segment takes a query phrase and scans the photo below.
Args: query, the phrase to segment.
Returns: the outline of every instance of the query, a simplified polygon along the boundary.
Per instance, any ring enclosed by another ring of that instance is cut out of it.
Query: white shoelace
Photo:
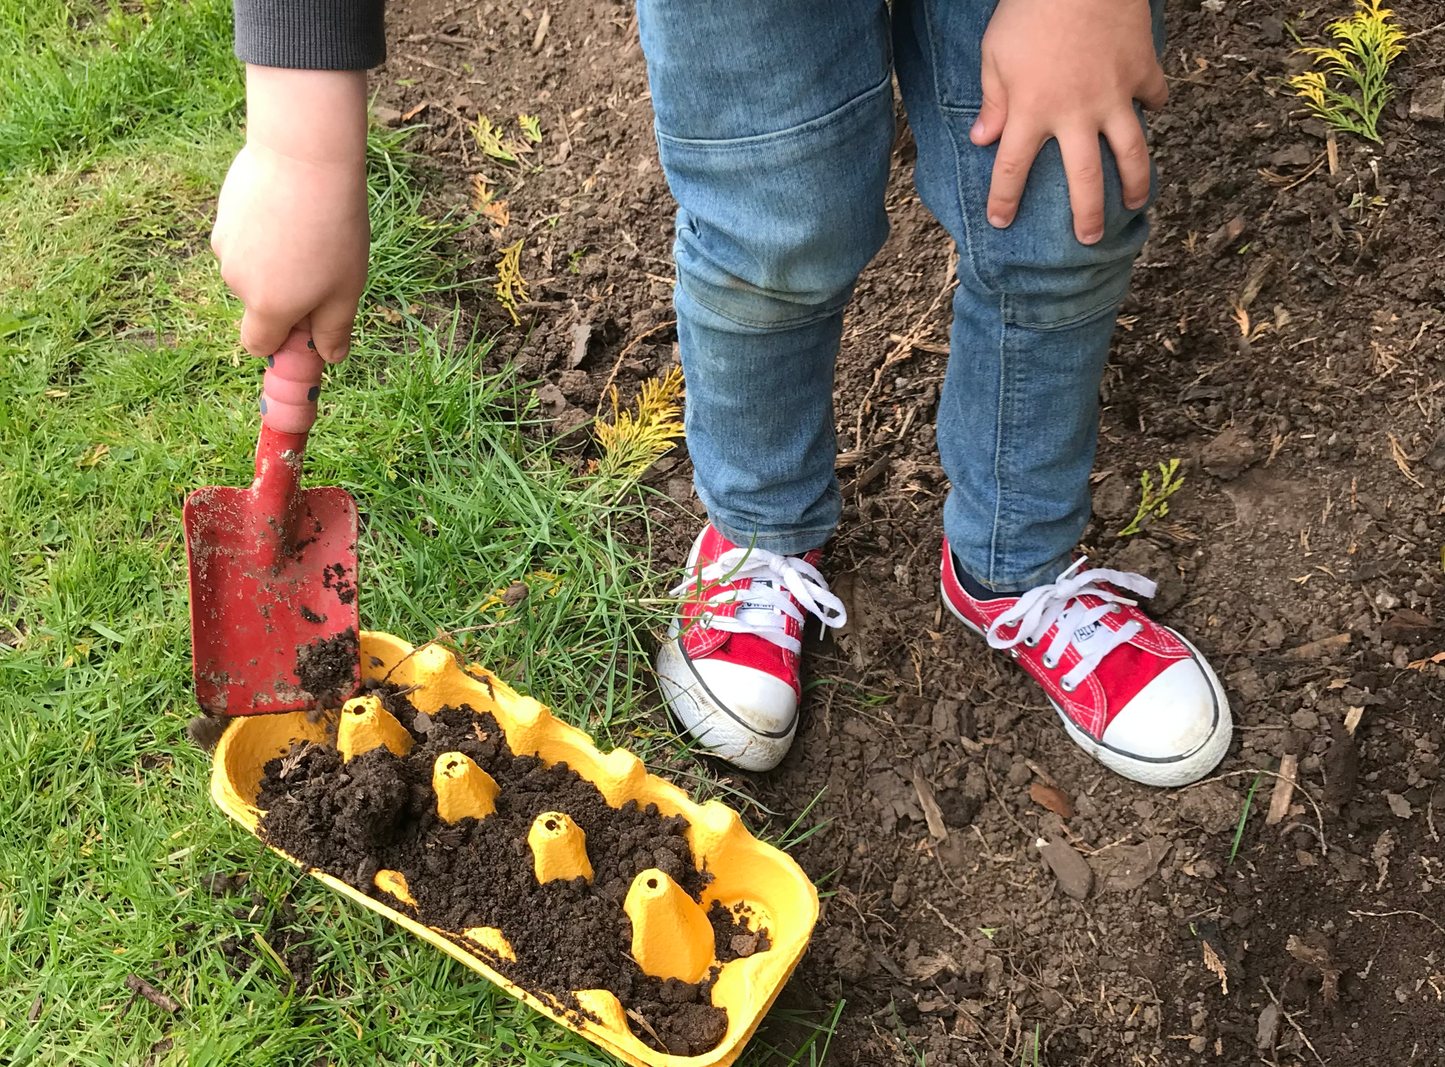
[[[705,611],[698,624],[729,632],[754,634],[794,654],[801,651],[801,642],[786,631],[787,617],[802,625],[807,611],[817,616],[826,627],[841,627],[847,622],[846,610],[841,600],[830,592],[819,571],[805,560],[754,547],[730,549],[669,592],[677,598],[716,583],[737,583],[751,579],[751,588],[723,589],[704,602],[719,605],[742,602],[733,616],[720,616]]]
[[[1138,603],[1095,583],[1107,583],[1151,598],[1157,583],[1139,574],[1105,569],[1080,570],[1086,559],[1081,557],[1053,583],[1031,589],[989,626],[985,637],[990,646],[1004,651],[1021,644],[1031,648],[1038,645],[1052,625],[1058,627],[1041,660],[1050,671],[1058,665],[1070,645],[1074,645],[1082,658],[1059,682],[1065,691],[1073,691],[1111,651],[1126,643],[1144,628],[1138,620],[1130,620],[1115,631],[1099,622],[1104,616],[1119,610],[1118,605]],[[1088,607],[1078,599],[1086,595],[1098,598],[1103,602]],[[1000,631],[1017,623],[1018,630],[1012,637],[1000,637]]]

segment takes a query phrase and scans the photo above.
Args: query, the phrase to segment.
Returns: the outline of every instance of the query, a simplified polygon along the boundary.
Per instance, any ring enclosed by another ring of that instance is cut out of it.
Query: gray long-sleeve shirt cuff
[[[235,53],[243,62],[272,67],[320,70],[365,70],[383,62],[386,53],[383,22],[384,0],[234,0]]]

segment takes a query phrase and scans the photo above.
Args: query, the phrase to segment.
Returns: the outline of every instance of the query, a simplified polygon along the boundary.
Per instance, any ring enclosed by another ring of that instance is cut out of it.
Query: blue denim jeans
[[[989,0],[895,0],[891,14],[884,0],[638,0],[639,26],[647,61],[661,162],[677,202],[675,303],[687,391],[685,422],[697,490],[715,526],[729,539],[792,555],[822,545],[839,523],[841,496],[835,466],[833,376],[845,309],[858,275],[883,244],[889,227],[883,203],[895,130],[892,75],[896,73],[918,149],[914,180],[921,199],[953,237],[960,254],[948,370],[937,414],[937,448],[952,487],[944,507],[945,534],[965,570],[986,587],[1009,592],[1052,580],[1067,563],[1090,514],[1088,482],[1096,445],[1098,390],[1117,310],[1148,228],[1145,210],[1125,209],[1115,162],[1104,140],[1106,234],[1091,247],[1076,241],[1058,143],[1049,141],[1033,166],[1016,219],[1007,230],[994,229],[984,215],[996,147],[973,147],[968,135],[981,103],[981,40],[995,5]],[[1162,2],[1154,0],[1156,43],[1162,47]]]

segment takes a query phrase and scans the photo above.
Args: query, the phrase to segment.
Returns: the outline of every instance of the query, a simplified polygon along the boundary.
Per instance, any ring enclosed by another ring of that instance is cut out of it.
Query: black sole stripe
[[[713,706],[719,709],[730,718],[752,734],[771,739],[779,740],[790,736],[796,728],[800,708],[796,707],[787,728],[778,732],[772,732],[760,730],[740,718],[717,697],[699,674],[692,661],[679,640],[677,644],[678,651],[696,681],[697,686],[701,688]]]

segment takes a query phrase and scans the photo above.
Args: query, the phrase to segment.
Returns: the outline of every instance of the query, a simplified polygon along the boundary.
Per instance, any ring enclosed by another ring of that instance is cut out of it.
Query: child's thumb
[[[356,310],[356,303],[343,304],[320,307],[311,313],[311,337],[315,348],[325,362],[336,365],[348,357]]]

